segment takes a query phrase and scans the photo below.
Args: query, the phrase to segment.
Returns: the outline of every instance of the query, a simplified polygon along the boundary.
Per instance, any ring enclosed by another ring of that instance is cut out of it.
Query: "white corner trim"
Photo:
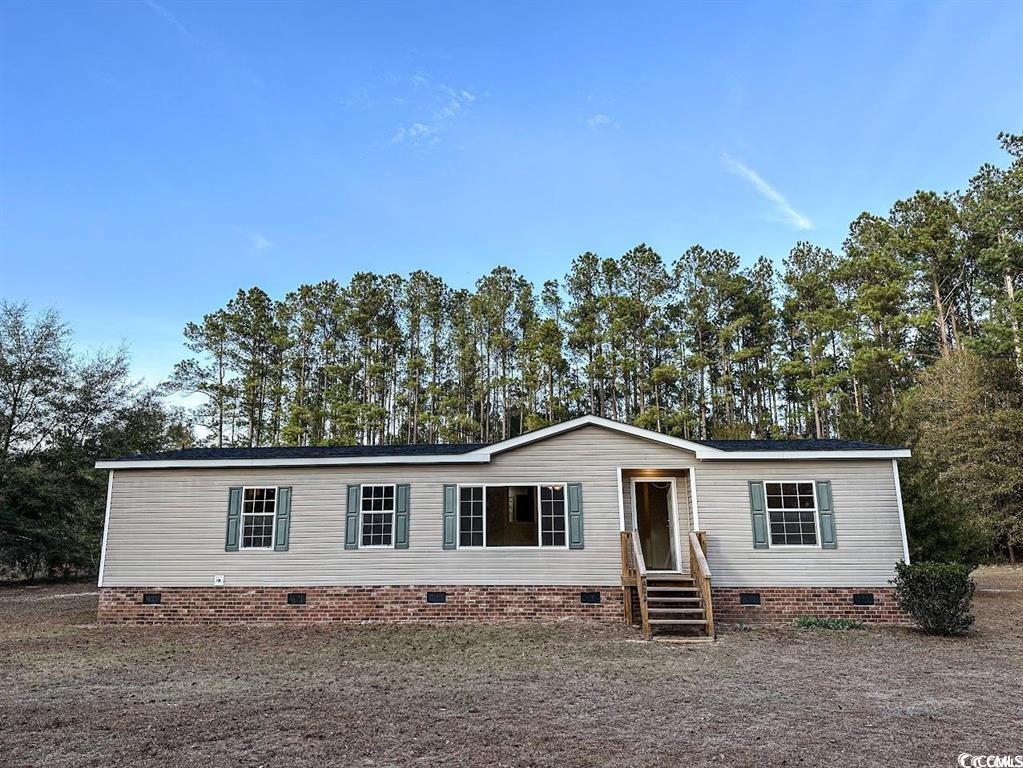
[[[108,485],[101,548],[101,554],[97,586],[103,587],[103,580],[108,537],[110,514],[114,472],[111,470],[108,474]]]
[[[700,530],[700,524],[697,497],[696,477],[694,468],[689,468],[689,482],[691,499],[692,515],[692,530]]]
[[[623,471],[622,467],[617,467],[616,471],[617,477],[618,499],[618,503],[620,526],[620,532],[624,533],[626,531],[625,522],[625,517],[623,491]]]
[[[892,465],[900,527],[904,554],[904,563],[910,564],[910,558],[905,517],[902,498],[900,477],[899,473],[897,460],[893,458]]]

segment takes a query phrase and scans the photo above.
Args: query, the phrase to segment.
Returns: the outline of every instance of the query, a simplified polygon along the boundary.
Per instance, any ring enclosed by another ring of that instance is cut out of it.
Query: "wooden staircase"
[[[670,636],[678,639],[713,640],[714,630],[710,572],[705,556],[705,536],[702,531],[690,533],[690,558],[691,570],[689,574],[670,572],[650,572],[646,570],[638,537],[634,532],[622,532],[622,575],[625,592],[625,615],[627,623],[640,625],[645,639],[651,639],[655,633],[659,636]],[[639,607],[639,617],[634,616],[633,594]]]
[[[648,573],[646,579],[646,604],[647,622],[653,630],[663,630],[686,635],[706,635],[706,611],[700,591],[692,577],[683,574],[661,573]]]

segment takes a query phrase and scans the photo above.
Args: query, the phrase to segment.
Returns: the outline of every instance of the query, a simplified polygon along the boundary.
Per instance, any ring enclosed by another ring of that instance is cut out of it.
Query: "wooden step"
[[[656,586],[647,586],[647,593],[654,592],[658,593],[671,592],[694,592],[698,593],[699,589],[695,587],[684,586],[682,587]]]
[[[648,603],[663,603],[700,602],[702,597],[698,596],[676,597],[659,596],[652,596],[648,598]]]
[[[646,576],[648,581],[667,581],[694,582],[693,578],[680,573],[652,573],[648,572]]]
[[[707,621],[703,619],[649,619],[648,623],[652,625],[706,625]]]
[[[695,608],[662,608],[648,607],[648,613],[668,614],[687,613],[694,613],[703,614],[705,610],[701,607]]]

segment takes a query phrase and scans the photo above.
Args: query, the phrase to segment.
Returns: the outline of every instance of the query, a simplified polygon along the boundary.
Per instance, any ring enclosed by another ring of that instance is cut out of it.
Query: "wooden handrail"
[[[646,577],[647,571],[639,540],[639,535],[634,531],[631,536],[632,542],[633,555],[638,576],[644,578]]]
[[[704,578],[711,579],[712,575],[709,565],[706,559],[703,542],[699,535],[701,532],[694,531],[690,533],[690,547],[691,555],[695,558],[699,571]]]
[[[701,594],[705,614],[707,635],[711,638],[715,637],[713,617],[711,571],[705,555],[706,541],[706,533],[702,531],[691,531],[689,535],[690,553],[690,568],[694,582]]]

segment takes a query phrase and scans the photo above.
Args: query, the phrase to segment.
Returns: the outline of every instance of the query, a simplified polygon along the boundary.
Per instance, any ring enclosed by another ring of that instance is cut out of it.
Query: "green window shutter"
[[[577,483],[568,483],[568,541],[570,549],[582,549],[584,545],[583,528],[583,518],[581,484]]]
[[[357,485],[349,485],[347,488],[347,503],[345,521],[345,549],[359,549],[359,537],[360,533],[359,529],[361,496],[361,486]]]
[[[753,549],[769,549],[768,536],[768,528],[764,492],[764,484],[760,481],[748,481],[753,536]]]
[[[292,487],[278,487],[276,494],[276,505],[274,547],[275,551],[288,551],[289,545]]]
[[[816,492],[818,508],[821,545],[823,549],[837,549],[837,542],[834,515],[832,492],[830,481],[817,481],[816,486]]]
[[[240,534],[242,501],[243,491],[242,487],[233,487],[229,489],[229,503],[228,507],[225,551],[238,551]]]
[[[457,548],[457,485],[443,485],[443,549],[448,550],[452,550]]]
[[[409,522],[410,488],[409,484],[404,484],[396,486],[395,520],[394,531],[394,548],[399,549],[407,549],[409,545]]]

